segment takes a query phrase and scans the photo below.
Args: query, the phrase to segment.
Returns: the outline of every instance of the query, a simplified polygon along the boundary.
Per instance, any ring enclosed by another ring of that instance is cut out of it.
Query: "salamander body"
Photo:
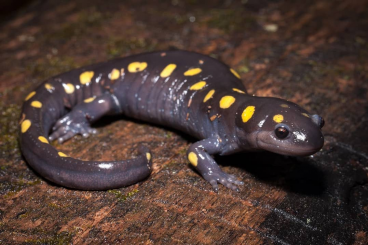
[[[215,154],[224,155],[242,151],[253,151],[264,150],[287,155],[309,155],[318,151],[323,145],[324,140],[321,131],[324,122],[320,116],[311,114],[294,103],[275,98],[257,97],[248,95],[239,75],[226,65],[210,57],[196,53],[184,51],[169,51],[139,54],[81,68],[50,78],[29,94],[25,99],[20,126],[20,143],[22,152],[29,165],[45,178],[59,185],[75,189],[90,190],[103,190],[121,187],[135,183],[147,177],[151,171],[152,160],[150,151],[144,147],[139,148],[140,155],[131,160],[105,162],[93,161],[83,161],[72,158],[54,148],[49,142],[57,139],[61,143],[77,134],[87,136],[96,131],[89,125],[105,115],[120,114],[177,129],[195,137],[199,140],[190,146],[187,153],[188,160],[196,169],[213,187],[217,192],[219,183],[234,190],[243,183],[233,176],[223,172],[211,156]]]

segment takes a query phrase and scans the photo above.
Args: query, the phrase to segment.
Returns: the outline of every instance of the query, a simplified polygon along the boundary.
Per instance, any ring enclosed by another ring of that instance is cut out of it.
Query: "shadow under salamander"
[[[326,183],[326,174],[308,157],[289,157],[267,152],[248,152],[225,156],[216,156],[215,159],[221,166],[231,166],[240,168],[254,176],[258,180],[268,184],[277,186],[291,192],[307,195],[316,196],[322,195],[327,188]]]

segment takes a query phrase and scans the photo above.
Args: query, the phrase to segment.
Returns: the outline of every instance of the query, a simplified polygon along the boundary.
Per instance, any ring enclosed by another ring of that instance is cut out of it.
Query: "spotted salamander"
[[[129,160],[119,161],[83,161],[72,158],[51,146],[49,142],[57,139],[61,143],[80,133],[86,137],[96,131],[89,126],[104,115],[122,114],[138,119],[174,128],[200,139],[191,145],[187,152],[188,160],[193,166],[213,187],[217,192],[219,183],[233,190],[238,190],[237,186],[244,184],[234,176],[223,172],[212,157],[213,154],[225,155],[243,151],[253,151],[264,150],[287,155],[310,155],[321,149],[325,140],[321,132],[324,122],[321,116],[311,114],[294,103],[277,98],[259,97],[248,95],[238,73],[226,65],[210,57],[197,53],[177,50],[173,51],[145,53],[118,59],[73,70],[47,80],[25,98],[20,125],[20,143],[23,155],[31,167],[41,175],[50,181],[69,188],[85,190],[103,190],[117,188],[135,183],[145,178],[150,174],[152,165],[152,155],[146,147],[140,147],[138,157]]]

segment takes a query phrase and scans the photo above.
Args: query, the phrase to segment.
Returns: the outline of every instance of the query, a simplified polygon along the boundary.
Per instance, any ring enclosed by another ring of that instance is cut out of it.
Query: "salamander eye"
[[[289,132],[289,130],[287,126],[283,124],[280,124],[276,126],[275,131],[276,136],[280,139],[284,139],[288,136]]]

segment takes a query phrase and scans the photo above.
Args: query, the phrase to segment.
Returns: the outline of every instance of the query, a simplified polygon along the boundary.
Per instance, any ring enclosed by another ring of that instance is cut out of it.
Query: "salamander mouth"
[[[293,147],[289,145],[285,146],[279,145],[277,145],[263,141],[259,136],[256,140],[258,148],[279,154],[283,155],[294,156],[306,156],[311,155],[317,152],[322,148],[320,147],[309,147],[305,146],[301,147]]]

